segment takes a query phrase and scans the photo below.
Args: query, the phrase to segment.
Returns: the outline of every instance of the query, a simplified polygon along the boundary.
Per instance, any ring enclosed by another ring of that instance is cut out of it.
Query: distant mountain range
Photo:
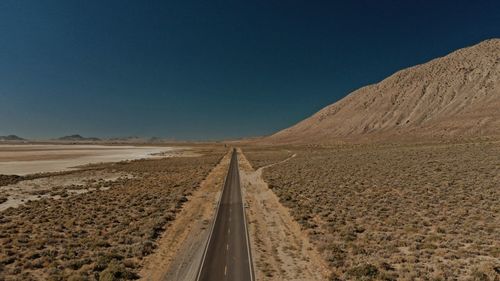
[[[0,141],[25,141],[25,139],[20,137],[16,135],[8,135],[6,136],[0,136]]]
[[[147,138],[145,137],[132,136],[126,137],[104,138],[103,139],[95,137],[85,137],[79,134],[74,134],[53,139],[49,140],[42,140],[44,139],[36,140],[28,140],[15,135],[0,136],[0,142],[26,142],[30,141],[39,142],[92,142],[115,143],[131,143],[129,144],[138,143],[159,143],[170,142],[175,141],[170,139],[164,139],[156,137]]]
[[[106,139],[106,141],[111,142],[133,143],[156,143],[169,142],[173,142],[176,140],[170,139],[165,139],[156,137],[152,137],[148,138],[146,137],[131,136],[127,137],[118,137]]]
[[[176,142],[172,139],[166,139],[155,137],[150,137],[152,138],[133,136],[125,137],[103,138],[89,137],[85,137],[79,134],[75,134],[49,140],[40,139],[32,140],[25,139],[15,135],[0,136],[0,142],[91,142],[114,143],[128,143],[132,144],[137,143],[157,143]]]
[[[93,137],[84,137],[78,134],[73,134],[75,135],[64,136],[57,139],[57,140],[62,141],[101,141],[101,139]]]
[[[94,137],[84,137],[78,134],[74,134],[76,135],[71,135],[58,138],[57,141],[62,141],[85,142],[96,142],[129,143],[157,143],[166,142],[171,140],[154,137],[149,138],[136,136],[121,137],[107,138],[102,139]]]
[[[293,126],[278,132],[263,140],[272,143],[304,143],[327,142],[339,140],[367,140],[409,138],[413,139],[424,138],[446,138],[488,136],[500,136],[500,39],[491,39],[467,48],[458,50],[444,57],[438,58],[426,63],[399,71],[379,83],[367,86],[353,92],[337,102],[324,108],[315,114]]]
[[[130,136],[126,137],[117,137],[106,139],[113,142],[146,142],[150,139],[137,136]]]

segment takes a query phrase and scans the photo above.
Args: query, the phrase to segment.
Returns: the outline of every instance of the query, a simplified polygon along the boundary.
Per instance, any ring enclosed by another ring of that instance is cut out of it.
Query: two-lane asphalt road
[[[240,181],[237,154],[236,150],[233,150],[229,169],[223,189],[212,230],[204,254],[197,277],[197,281],[254,281],[254,275],[245,216],[240,185]]]

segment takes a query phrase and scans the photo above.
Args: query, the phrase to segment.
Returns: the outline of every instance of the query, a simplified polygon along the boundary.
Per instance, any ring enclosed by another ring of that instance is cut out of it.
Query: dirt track
[[[313,246],[309,243],[307,235],[301,230],[300,226],[291,216],[288,209],[281,205],[277,196],[269,189],[267,184],[262,177],[262,172],[265,166],[254,170],[242,152],[240,160],[240,171],[244,189],[244,195],[248,207],[247,212],[249,220],[249,228],[256,273],[256,280],[288,280],[292,281],[307,280],[327,280],[329,273],[327,266]],[[288,160],[280,160],[277,164]]]

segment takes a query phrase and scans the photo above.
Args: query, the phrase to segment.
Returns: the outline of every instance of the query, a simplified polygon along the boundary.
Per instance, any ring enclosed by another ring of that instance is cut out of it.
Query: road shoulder
[[[252,252],[254,261],[256,280],[268,281],[273,280],[326,280],[329,273],[326,264],[309,241],[306,234],[301,230],[299,224],[293,220],[287,208],[281,205],[277,196],[269,189],[267,184],[262,177],[262,168],[255,171],[240,150],[239,155],[239,163],[243,194],[247,208],[247,212]]]
[[[197,190],[189,197],[182,210],[176,217],[172,224],[159,240],[159,246],[156,252],[147,258],[140,275],[142,276],[141,280],[154,281],[170,280],[185,281],[190,281],[194,280],[203,254],[204,246],[210,230],[210,224],[214,215],[218,198],[222,189],[223,182],[231,159],[231,154],[229,151],[220,162],[210,173]]]

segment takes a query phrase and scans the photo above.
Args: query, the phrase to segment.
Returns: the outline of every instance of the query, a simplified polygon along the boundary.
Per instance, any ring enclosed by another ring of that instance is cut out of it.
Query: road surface
[[[212,230],[202,260],[197,277],[197,281],[254,281],[254,276],[248,234],[240,185],[237,152],[233,150],[231,161],[216,215]]]

